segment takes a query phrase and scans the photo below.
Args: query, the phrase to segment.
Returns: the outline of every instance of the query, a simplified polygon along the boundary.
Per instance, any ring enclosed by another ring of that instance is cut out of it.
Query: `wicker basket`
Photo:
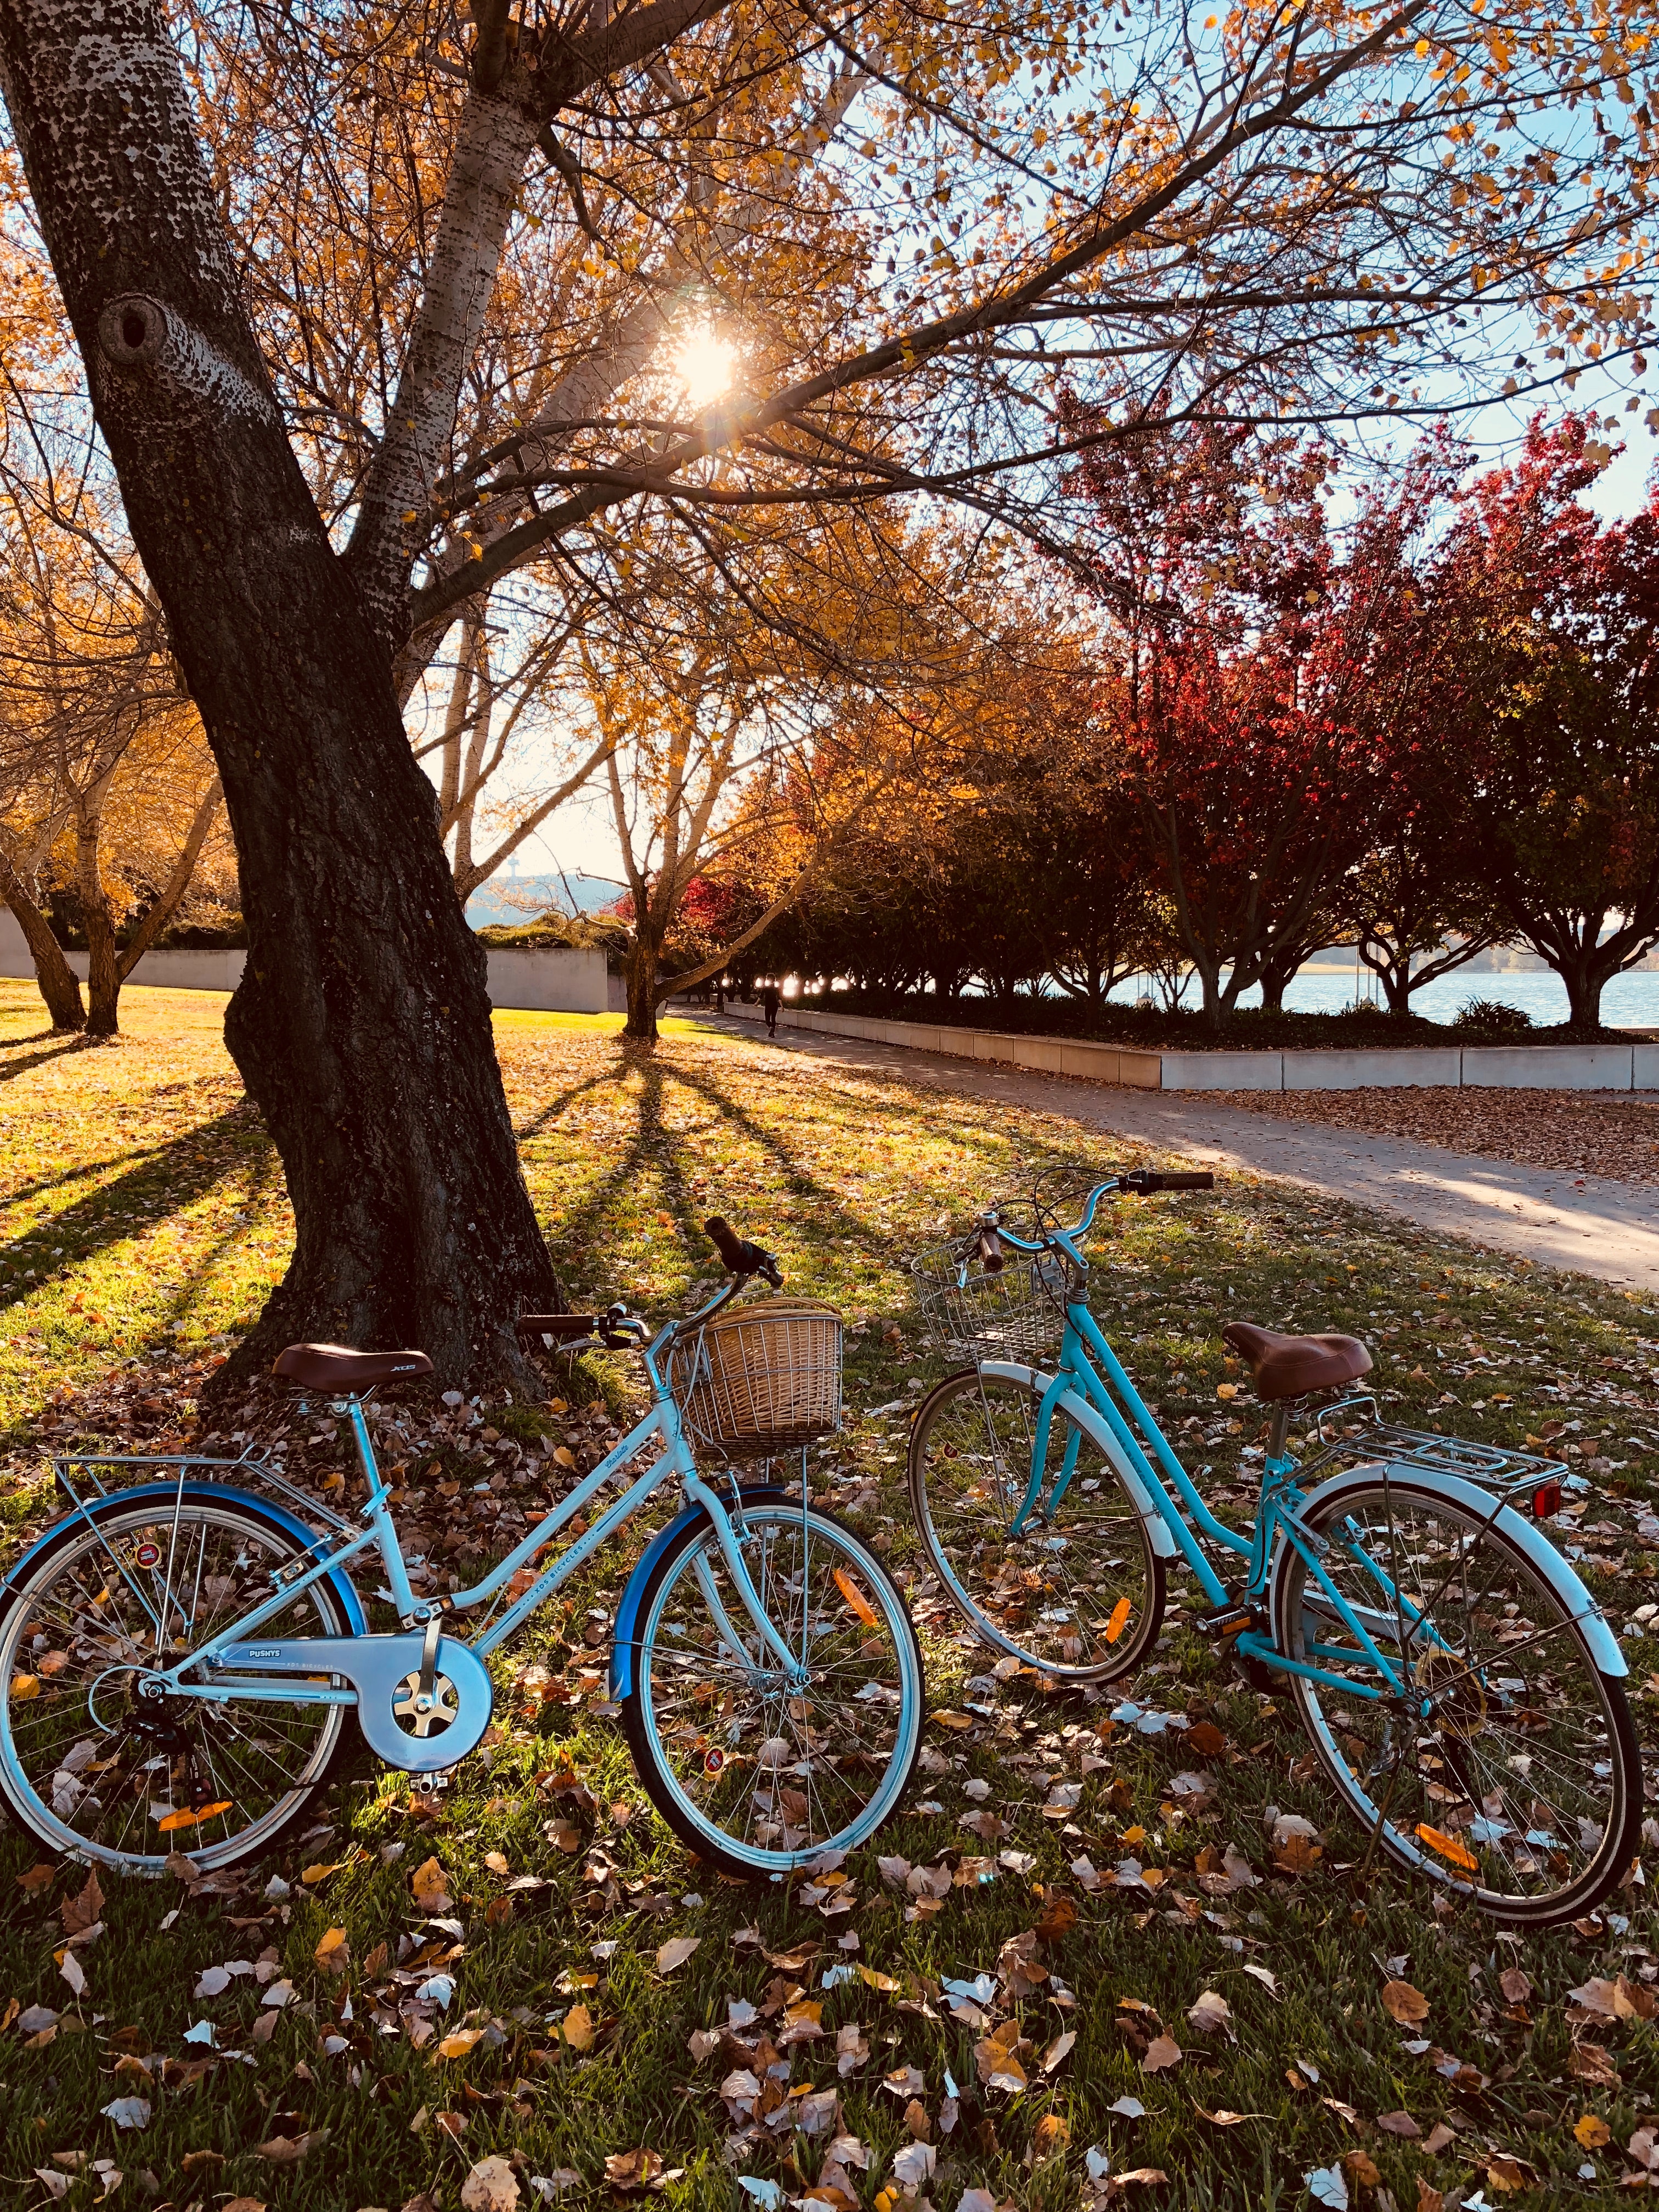
[[[842,1370],[842,1322],[834,1310],[810,1302],[776,1297],[731,1310],[676,1346],[671,1358],[670,1383],[687,1426],[698,1442],[733,1460],[764,1458],[787,1453],[839,1428]]]
[[[1045,1359],[1057,1353],[1065,1327],[1066,1299],[1074,1292],[1075,1270],[1058,1253],[1048,1252],[1029,1257],[1010,1254],[1002,1270],[987,1273],[976,1254],[964,1259],[963,1242],[917,1254],[910,1264],[917,1299],[926,1326],[944,1350],[970,1358]]]

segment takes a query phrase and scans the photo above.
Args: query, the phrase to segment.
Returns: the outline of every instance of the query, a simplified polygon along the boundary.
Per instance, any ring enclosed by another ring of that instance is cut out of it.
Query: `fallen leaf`
[[[65,1951],[59,1963],[59,1972],[77,1998],[83,1994],[86,1987],[86,1976],[74,1951]]]
[[[592,2050],[595,2039],[595,2027],[591,2012],[585,2004],[579,2003],[573,2006],[566,2014],[561,2027],[563,2038],[572,2049],[580,2053]]]
[[[1038,2159],[1046,2159],[1063,2150],[1070,2142],[1069,2126],[1062,2115],[1050,2111],[1040,2119],[1034,2132],[1034,2142]]]
[[[1437,2155],[1455,2141],[1455,2132],[1443,2122],[1437,2122],[1424,2142],[1425,2152],[1430,2155]]]
[[[331,2130],[325,2127],[306,2132],[293,2137],[276,2136],[255,2147],[255,2154],[269,2163],[278,2166],[295,2165],[304,2159],[313,2147],[320,2147],[329,2139]]]
[[[28,1894],[51,1884],[57,1873],[57,1865],[48,1863],[40,1863],[15,1876],[16,1884]]]
[[[1194,2107],[1201,2118],[1212,2124],[1223,2127],[1232,2127],[1253,2119],[1265,2118],[1267,2115],[1237,2112],[1224,2108],[1210,2111],[1200,2106]]]
[[[1429,2184],[1420,2174],[1417,2179],[1418,2203],[1414,2212],[1444,2212],[1445,2199],[1443,2193]]]
[[[344,1973],[350,1963],[349,1948],[345,1929],[338,1927],[330,1927],[319,1940],[313,1953],[314,1964],[325,1974],[332,1976]]]
[[[913,2140],[926,2142],[931,2132],[931,2123],[926,2109],[920,2100],[913,2099],[906,2106],[903,2117],[906,2126]]]
[[[1375,2124],[1384,2132],[1403,2139],[1415,2139],[1421,2136],[1420,2127],[1410,2113],[1400,2109],[1378,2116]]]
[[[1149,2074],[1159,2072],[1179,2063],[1183,2055],[1180,2046],[1169,2036],[1161,2034],[1153,2038],[1141,2060],[1141,2071]]]
[[[1206,1990],[1201,1993],[1188,2009],[1187,2016],[1190,2024],[1200,2033],[1209,2035],[1224,2033],[1234,2041],[1231,2011],[1228,2002],[1216,1991]]]
[[[1420,1990],[1404,1980],[1392,1979],[1385,1983],[1381,1992],[1381,2001],[1385,2012],[1399,2025],[1413,2026],[1426,2019],[1430,2009],[1429,2002]]]
[[[1061,1892],[1054,1893],[1046,1903],[1044,1911],[1036,1924],[1036,1932],[1041,1942],[1047,1948],[1061,1941],[1077,1923],[1079,1909],[1073,1899]]]
[[[60,1916],[65,1933],[71,1936],[85,1931],[100,1920],[105,1899],[95,1868],[89,1870],[84,1885],[76,1895],[64,1901],[60,1908]]]
[[[411,1877],[411,1891],[415,1901],[428,1915],[446,1915],[453,1911],[453,1900],[449,1892],[447,1875],[439,1859],[434,1855],[416,1869]]]
[[[1073,2046],[1077,2039],[1077,2031],[1066,2030],[1056,2038],[1043,2054],[1041,2063],[1042,2071],[1046,2074],[1052,2074],[1064,2060]]]
[[[1346,2212],[1350,2199],[1346,2178],[1340,2167],[1334,2166],[1329,2167],[1316,2168],[1304,2174],[1304,2179],[1315,2203],[1331,2208],[1333,2212]]]
[[[314,1888],[319,1886],[334,1872],[338,1870],[343,1862],[313,1863],[302,1870],[301,1878],[303,1884]]]
[[[699,1947],[702,1938],[682,1936],[672,1939],[660,1947],[656,1954],[656,1967],[659,1974],[665,1975],[676,1970],[690,1958]]]
[[[1494,2155],[1487,2160],[1486,2170],[1487,2186],[1501,2192],[1516,2192],[1531,2186],[1534,2178],[1530,2166],[1524,2161],[1504,2155]]]
[[[666,2169],[660,2154],[646,2148],[606,2156],[605,2175],[608,2185],[618,2193],[631,2194],[663,2191],[670,2181],[678,2177],[683,2169]]]
[[[520,2192],[514,2170],[506,2159],[493,2154],[475,2164],[461,2185],[460,2199],[464,2212],[515,2212]]]
[[[937,2152],[933,2145],[918,2142],[912,2142],[901,2147],[893,2159],[893,2175],[908,2195],[914,2196],[932,2179],[937,2160]]]
[[[1594,2112],[1586,2112],[1575,2124],[1573,2133],[1579,2144],[1587,2150],[1595,2150],[1604,2147],[1611,2140],[1611,2132],[1605,2120]]]
[[[110,2118],[119,2130],[142,2132],[149,2124],[152,2109],[150,2102],[141,2097],[132,2096],[117,2099],[101,2109],[102,2116]]]
[[[1499,1987],[1506,2001],[1512,2004],[1524,2004],[1531,1995],[1533,1987],[1530,1978],[1524,1971],[1517,1966],[1510,1966],[1499,1974]]]
[[[219,2212],[267,2212],[265,2202],[245,2195],[240,2195],[229,2200],[219,2209]]]
[[[447,2060],[467,2056],[484,2037],[484,2031],[480,2028],[452,2030],[440,2039],[435,2047],[435,2057]]]
[[[1382,2183],[1382,2174],[1366,2150],[1359,2148],[1346,2154],[1341,2162],[1348,2174],[1357,2182],[1368,2188],[1375,2188]]]

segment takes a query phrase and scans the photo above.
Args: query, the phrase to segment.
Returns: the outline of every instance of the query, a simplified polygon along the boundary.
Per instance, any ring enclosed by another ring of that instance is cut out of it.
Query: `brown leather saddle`
[[[1236,1320],[1224,1326],[1222,1338],[1250,1367],[1255,1395],[1263,1401],[1292,1399],[1347,1383],[1368,1373],[1373,1365],[1370,1351],[1359,1339],[1343,1334],[1297,1335],[1281,1334]]]
[[[341,1346],[315,1343],[290,1345],[274,1362],[273,1373],[312,1389],[357,1391],[389,1381],[431,1374],[431,1362],[422,1352],[412,1349],[366,1352]]]

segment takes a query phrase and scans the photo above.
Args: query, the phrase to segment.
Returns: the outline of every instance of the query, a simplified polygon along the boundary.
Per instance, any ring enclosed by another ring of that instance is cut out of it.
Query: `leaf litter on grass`
[[[224,2190],[269,2188],[278,2142],[358,2202],[398,2203],[496,2156],[542,2201],[648,2148],[634,2183],[683,2167],[689,2187],[745,2162],[790,2201],[904,2193],[895,2151],[922,2143],[995,2206],[1025,2200],[1026,2168],[1065,2166],[1091,2203],[1157,2197],[1165,2172],[1225,2189],[1251,2114],[1281,2175],[1344,2168],[1354,2129],[1402,2209],[1477,2129],[1481,2160],[1571,2172],[1588,2156],[1528,2036],[1569,2037],[1572,2087],[1616,2106],[1649,2026],[1631,1991],[1650,1995],[1644,1897],[1629,1891],[1583,1928],[1513,1948],[1534,1986],[1516,2000],[1489,1966],[1491,1930],[1453,1915],[1425,1945],[1428,1900],[1378,1869],[1360,1903],[1330,1865],[1351,1850],[1294,1735],[1175,1620],[1138,1679],[1073,1701],[977,1652],[918,1569],[902,1499],[904,1383],[945,1370],[908,1304],[902,1253],[1029,1164],[1139,1158],[1054,1115],[934,1098],[889,1078],[815,1066],[792,1076],[726,1041],[682,1034],[642,1066],[599,1034],[504,1030],[502,1056],[531,1182],[579,1296],[623,1291],[655,1313],[682,1306],[709,1267],[696,1223],[720,1209],[782,1246],[792,1286],[829,1297],[848,1316],[848,1425],[812,1461],[813,1488],[883,1545],[919,1619],[934,1706],[913,1805],[839,1872],[772,1896],[728,1889],[685,1859],[636,1801],[607,1703],[603,1658],[627,1560],[602,1557],[501,1662],[492,1735],[443,1790],[420,1794],[359,1764],[274,1864],[168,1886],[112,1884],[93,1964],[143,2021],[125,2045],[46,2005],[37,1954],[11,1944],[15,2090],[0,2112],[0,2144],[20,2149],[52,2065],[86,2113],[112,2101],[83,2063],[135,2067],[112,2084],[151,2106],[144,2155],[161,2169],[201,2109],[221,2116]],[[1154,1203],[1120,1223],[1095,1286],[1103,1318],[1220,1504],[1248,1511],[1256,1407],[1218,1342],[1219,1321],[1238,1310],[1373,1335],[1407,1411],[1512,1441],[1553,1425],[1591,1479],[1563,1528],[1608,1589],[1644,1587],[1656,1541],[1639,1529],[1645,1470],[1635,1402],[1659,1358],[1638,1307],[1591,1285],[1559,1300],[1468,1250],[1242,1178],[1202,1203]],[[435,1579],[476,1571],[616,1436],[631,1385],[623,1361],[547,1364],[543,1404],[508,1407],[386,1395],[374,1418],[408,1534]],[[41,1402],[48,1442],[94,1416],[120,1437],[202,1434],[192,1396],[218,1350],[187,1347]],[[255,1394],[228,1430],[278,1436],[289,1478],[336,1498],[354,1476],[337,1429]],[[1417,1955],[1423,2021],[1347,2018],[1328,1991],[1361,1987],[1389,1954]],[[221,2041],[255,2063],[186,2046],[195,1987],[222,1971],[210,2010]],[[1181,2026],[1207,1996],[1224,2005],[1235,2035]],[[993,1812],[1006,1834],[957,1827],[963,1807]],[[276,2126],[251,2094],[286,2083]],[[344,2094],[354,2124],[322,2139]]]

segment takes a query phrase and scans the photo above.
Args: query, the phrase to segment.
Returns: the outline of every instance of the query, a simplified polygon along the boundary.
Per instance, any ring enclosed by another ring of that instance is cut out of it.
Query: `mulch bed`
[[[1289,1121],[1310,1121],[1427,1144],[1455,1152],[1536,1167],[1639,1183],[1659,1183],[1659,1097],[1650,1100],[1617,1093],[1445,1087],[1368,1088],[1344,1091],[1224,1092],[1206,1094],[1216,1102]]]

